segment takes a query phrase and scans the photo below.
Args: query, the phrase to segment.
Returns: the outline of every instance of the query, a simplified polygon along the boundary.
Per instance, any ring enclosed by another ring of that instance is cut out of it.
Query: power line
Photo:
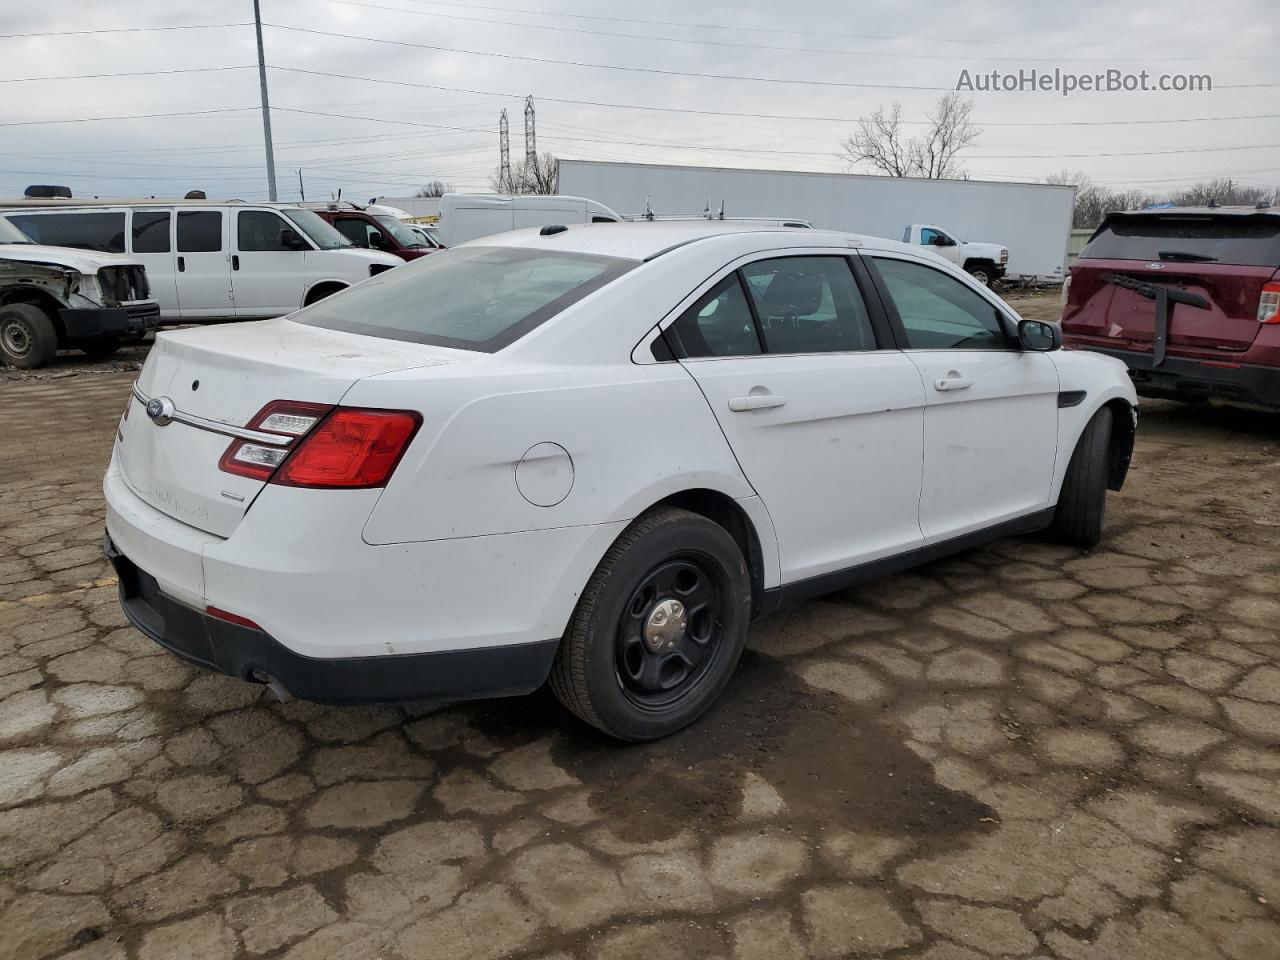
[[[181,25],[163,26],[110,28],[63,31],[49,31],[0,34],[0,39],[71,36],[123,33],[175,31],[230,28],[252,26],[252,22],[238,22],[234,23]]]
[[[209,109],[205,110],[131,115],[122,115],[36,120],[0,122],[1,127],[48,125],[68,123],[168,118],[183,118],[215,114],[223,114],[251,110],[259,110],[258,105],[247,107]]]
[[[126,77],[153,76],[252,69],[255,65],[236,65],[228,66],[159,70],[73,75],[62,75],[35,77],[0,78],[0,83],[10,83],[111,78]]]
[[[898,59],[950,60],[972,61],[975,54],[910,53],[899,51],[881,51],[785,46],[734,41],[626,33],[552,24],[516,23],[506,19],[476,17],[388,6],[356,0],[325,0],[330,3],[426,17],[538,30],[670,43],[766,50],[784,52],[831,54],[845,56],[865,56]],[[1113,63],[1115,58],[1065,56],[1059,57],[997,56],[982,54],[980,58],[986,61],[1039,62],[1084,62]],[[1280,60],[1276,55],[1242,56],[1235,54],[1222,54],[1215,56],[1133,56],[1126,59],[1142,61],[1188,61],[1201,62],[1214,59],[1249,60]]]
[[[552,97],[539,94],[537,99],[550,102],[615,109],[627,109],[653,112],[680,113],[701,116],[721,116],[733,118],[854,124],[863,118],[802,115],[783,115],[711,110]],[[983,127],[1121,126],[1177,124],[1181,123],[1269,119],[1280,118],[1280,114],[1265,114],[1167,119],[1141,119],[1106,121],[1029,121],[983,122]],[[427,83],[406,81],[284,66],[279,64],[268,64],[269,69],[315,76],[495,97],[515,97],[523,95],[510,91],[489,91]],[[931,122],[903,120],[903,124],[926,125]]]

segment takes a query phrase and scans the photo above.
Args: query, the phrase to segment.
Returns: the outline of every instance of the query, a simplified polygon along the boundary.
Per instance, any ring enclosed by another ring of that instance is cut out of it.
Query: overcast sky
[[[834,155],[856,119],[897,100],[910,120],[921,120],[942,91],[954,88],[962,70],[1129,71],[1210,74],[1213,92],[973,93],[975,119],[985,132],[964,155],[964,169],[974,179],[1037,180],[1066,167],[1107,185],[1165,190],[1215,175],[1269,187],[1280,183],[1280,118],[1129,123],[1280,114],[1280,23],[1276,0],[1204,0],[940,3],[935,0],[702,0],[489,0],[479,3],[426,0],[262,0],[280,199],[297,199],[300,166],[309,199],[406,195],[425,180],[442,179],[462,190],[484,190],[498,159],[498,111],[510,113],[512,160],[524,154],[523,96],[535,96],[538,149],[569,158],[828,171],[848,170]],[[212,197],[267,197],[253,26],[164,31],[0,38],[0,139],[0,195],[17,195],[30,183],[67,184],[76,195],[167,196],[202,187]],[[10,34],[252,22],[252,2],[6,0],[0,32]],[[15,82],[14,78],[227,68],[217,71]],[[147,119],[87,120],[143,114],[178,114]],[[395,42],[328,36],[284,26]],[[360,79],[321,77],[297,71],[318,71]]]

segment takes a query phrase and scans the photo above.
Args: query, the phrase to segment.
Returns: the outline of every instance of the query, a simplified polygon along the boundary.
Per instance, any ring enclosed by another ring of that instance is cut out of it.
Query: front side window
[[[996,307],[962,282],[937,269],[904,260],[876,257],[874,261],[904,328],[908,347],[914,349],[1008,349],[1010,345]]]
[[[947,235],[938,230],[931,228],[922,228],[920,241],[921,245],[934,246],[944,246],[951,245],[951,240]]]
[[[335,229],[354,245],[360,247],[370,247],[368,223],[361,218],[343,217],[335,220],[334,225]]]
[[[135,211],[132,220],[132,240],[134,253],[170,253],[170,234],[171,214],[167,211]]]
[[[77,213],[9,214],[8,219],[37,244],[69,247],[102,252],[125,253],[125,212]]]
[[[381,227],[394,238],[401,247],[410,248],[425,246],[418,236],[409,225],[391,216],[378,215],[374,218]],[[376,233],[376,228],[371,228],[371,241],[372,233]]]
[[[183,253],[208,252],[219,252],[222,248],[222,211],[179,211],[177,215],[177,251]]]
[[[351,242],[314,211],[300,208],[286,208],[282,212],[292,224],[321,250],[338,249],[352,246]]]
[[[237,215],[237,245],[240,252],[281,252],[292,251],[296,248],[284,245],[281,232],[292,229],[291,225],[278,215],[268,211],[238,211]]]
[[[753,316],[739,277],[736,270],[721,281],[683,313],[667,330],[665,334],[676,356],[688,358],[748,356],[762,353]]]
[[[871,322],[847,259],[835,256],[778,258],[753,263],[741,268],[754,302],[766,351],[770,353],[817,353],[874,350],[877,346]]]
[[[535,249],[480,246],[448,250],[380,274],[368,281],[323,299],[291,316],[290,320],[320,327],[385,338],[487,352],[499,350],[638,265],[636,260]]]

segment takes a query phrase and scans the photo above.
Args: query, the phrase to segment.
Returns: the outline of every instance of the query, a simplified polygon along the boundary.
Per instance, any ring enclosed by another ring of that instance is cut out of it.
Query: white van
[[[592,223],[615,223],[623,220],[617,213],[600,203],[586,198],[554,195],[521,195],[445,194],[440,200],[439,241],[448,247],[481,237],[527,227]]]
[[[162,320],[257,319],[283,315],[403,262],[390,254],[356,248],[314,212],[292,205],[190,200],[168,201],[105,201],[48,200],[0,202],[0,214],[37,243],[130,255],[144,265]]]

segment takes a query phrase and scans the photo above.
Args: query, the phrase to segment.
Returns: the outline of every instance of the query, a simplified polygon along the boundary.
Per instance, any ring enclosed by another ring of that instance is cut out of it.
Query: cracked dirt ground
[[[667,742],[635,748],[608,743],[565,715],[548,695],[446,708],[334,708],[274,701],[260,688],[186,668],[125,624],[101,550],[100,476],[132,373],[0,384],[0,775],[0,959],[111,960],[558,958],[666,958],[916,957],[943,960],[1019,957],[1269,960],[1280,956],[1280,419],[1259,414],[1148,403],[1129,486],[1112,500],[1105,546],[1091,553],[1014,539],[805,605],[754,628],[749,652],[721,704],[699,724]]]

